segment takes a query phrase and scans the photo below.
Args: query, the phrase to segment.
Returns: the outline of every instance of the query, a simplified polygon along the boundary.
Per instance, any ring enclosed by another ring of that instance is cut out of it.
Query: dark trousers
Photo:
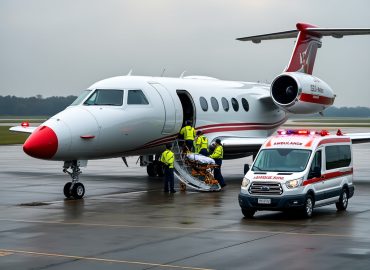
[[[221,171],[222,159],[214,159],[217,166],[218,165],[220,166],[216,168],[214,168],[214,178],[218,181],[221,186],[224,186],[225,184],[223,177],[221,173]]]
[[[193,145],[194,141],[192,140],[185,140],[185,143],[188,149],[191,151],[193,150]]]
[[[206,156],[208,156],[209,155],[207,149],[204,148],[200,150],[199,154]]]
[[[167,166],[165,168],[164,188],[165,193],[166,192],[170,191],[174,191],[174,169]]]

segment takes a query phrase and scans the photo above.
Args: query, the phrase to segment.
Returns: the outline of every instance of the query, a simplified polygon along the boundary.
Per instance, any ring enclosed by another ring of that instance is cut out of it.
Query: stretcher
[[[180,180],[180,187],[183,191],[187,187],[199,191],[220,191],[221,187],[218,182],[214,177],[213,170],[219,165],[216,165],[213,159],[198,154],[186,152],[183,151],[182,147],[180,147],[177,140],[174,144],[172,149],[175,154],[175,161],[174,165],[176,177]]]

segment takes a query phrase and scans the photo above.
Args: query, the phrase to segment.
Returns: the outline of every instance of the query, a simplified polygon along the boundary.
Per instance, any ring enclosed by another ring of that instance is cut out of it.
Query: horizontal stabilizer
[[[336,38],[342,38],[343,36],[356,35],[370,35],[370,28],[305,28],[304,32],[320,38],[324,36],[330,36]],[[263,40],[270,40],[281,39],[296,38],[300,30],[292,30],[290,31],[279,32],[273,33],[260,35],[237,38],[237,40],[242,41],[251,41],[254,43],[259,43]]]
[[[38,127],[28,127],[18,126],[14,126],[16,127],[11,127],[9,130],[13,132],[22,133],[31,133]]]

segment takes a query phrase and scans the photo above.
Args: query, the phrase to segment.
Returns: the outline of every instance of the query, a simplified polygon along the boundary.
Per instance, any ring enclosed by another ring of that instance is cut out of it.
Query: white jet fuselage
[[[164,144],[175,139],[185,120],[192,120],[196,130],[202,130],[210,141],[219,136],[239,138],[267,137],[272,134],[280,125],[286,121],[286,113],[271,102],[268,98],[270,94],[269,85],[254,83],[230,81],[224,81],[206,77],[165,78],[159,77],[122,76],[107,79],[98,82],[89,87],[90,93],[76,105],[69,106],[63,111],[50,118],[41,126],[47,126],[55,132],[58,144],[55,154],[48,159],[57,160],[84,160],[138,155],[155,154],[162,150]],[[123,101],[121,106],[103,105],[89,105],[83,104],[93,93],[96,89],[123,90]],[[147,99],[149,104],[127,104],[128,90],[141,90]],[[202,109],[200,100],[202,96],[207,102],[207,110]],[[214,97],[219,105],[214,104]]]

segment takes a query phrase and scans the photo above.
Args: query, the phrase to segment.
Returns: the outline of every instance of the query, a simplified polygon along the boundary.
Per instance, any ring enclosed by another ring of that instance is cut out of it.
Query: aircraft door
[[[162,134],[171,134],[175,131],[176,123],[176,110],[174,101],[168,89],[166,88],[162,85],[158,83],[150,83],[153,88],[158,92],[161,97],[165,111],[165,119]]]

